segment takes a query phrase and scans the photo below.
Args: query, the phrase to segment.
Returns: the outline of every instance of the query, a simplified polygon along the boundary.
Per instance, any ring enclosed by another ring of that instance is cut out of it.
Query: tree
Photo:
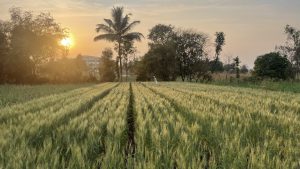
[[[9,45],[8,24],[4,22],[0,22],[0,83],[5,82],[5,69],[7,62],[9,49]]]
[[[113,51],[109,48],[106,48],[102,53],[102,55],[100,59],[99,71],[100,75],[100,81],[105,82],[112,82],[114,81],[116,77],[115,74],[114,61],[112,59],[113,55]]]
[[[127,82],[128,78],[129,65],[129,59],[130,55],[132,55],[136,52],[136,48],[134,46],[134,42],[132,41],[125,41],[123,44],[121,50],[122,48],[122,53],[121,51],[123,58],[123,59],[125,63],[126,80]]]
[[[142,59],[140,64],[137,81],[138,80],[148,80],[155,76],[158,80],[167,81],[175,80],[176,78],[176,55],[174,45],[170,44],[168,45],[158,45],[152,46]]]
[[[142,57],[141,61],[136,61],[135,63],[137,74],[137,80],[141,81],[150,80],[154,76],[160,80],[167,81],[176,79],[176,52],[174,40],[174,27],[170,25],[166,25],[158,24],[153,27],[150,31],[148,37],[150,41],[149,44],[149,51]]]
[[[291,62],[294,66],[296,73],[297,76],[300,76],[300,30],[298,30],[295,28],[289,25],[286,25],[285,30],[286,35],[287,33],[287,38],[286,45],[277,47],[277,48],[279,51],[283,56],[287,56],[290,60]]]
[[[239,64],[241,63],[239,57],[237,56],[238,57],[234,58],[235,67],[236,73],[236,78],[239,79],[240,77],[240,69]]]
[[[96,32],[98,33],[100,32],[104,32],[104,34],[99,35],[94,38],[94,41],[102,40],[106,40],[111,42],[115,42],[117,45],[118,53],[118,57],[116,60],[118,67],[119,71],[118,72],[118,77],[121,82],[122,80],[122,50],[121,48],[123,43],[127,41],[136,41],[134,40],[140,41],[143,36],[141,33],[137,32],[130,32],[133,28],[135,26],[141,22],[139,21],[134,21],[130,23],[130,15],[132,14],[128,14],[124,15],[124,11],[123,7],[114,7],[112,10],[112,19],[104,19],[105,24],[97,24],[96,28]]]
[[[225,44],[225,34],[222,32],[216,32],[215,35],[216,36],[215,43],[215,62],[212,66],[212,72],[219,71],[223,71],[223,67],[220,65],[223,65],[219,63],[221,63],[219,57],[222,50],[222,48]]]
[[[214,72],[223,72],[224,71],[224,67],[223,62],[222,63],[219,59],[215,60],[217,59],[213,60],[212,59],[209,63],[210,67],[210,71],[213,73]]]
[[[194,68],[199,64],[201,60],[205,60],[207,55],[205,49],[208,41],[208,37],[206,34],[190,31],[184,30],[186,31],[177,32],[175,40],[176,57],[177,61],[179,74],[183,82],[186,78],[190,81],[195,77],[195,71],[192,69]]]
[[[9,50],[6,56],[5,69],[6,82],[23,83],[31,83],[36,80],[40,73],[40,69],[42,65],[48,62],[56,56],[61,51],[62,47],[57,42],[66,35],[66,31],[57,23],[49,13],[41,13],[35,16],[31,12],[23,11],[19,8],[12,8],[10,11],[11,19],[7,23],[8,26],[6,31],[9,36],[7,36],[9,44]]]
[[[150,46],[154,44],[156,44],[163,45],[168,43],[174,40],[175,33],[174,29],[176,29],[171,25],[167,25],[160,24],[156,25],[151,29],[149,34],[148,37],[152,42],[151,41]]]
[[[249,71],[246,65],[242,65],[240,71],[240,73],[244,73],[244,74],[249,72]]]
[[[285,57],[282,56],[278,53],[273,52],[257,57],[257,59],[255,61],[254,71],[254,75],[257,77],[265,78],[278,79],[287,79],[292,78],[294,77],[292,71],[292,65],[290,61]]]
[[[86,64],[82,59],[81,55],[79,55],[75,58],[71,58],[63,57],[62,58],[50,61],[42,66],[41,69],[42,74],[44,78],[46,78],[49,82],[56,83],[77,83],[89,81],[91,77],[90,77],[88,68]]]

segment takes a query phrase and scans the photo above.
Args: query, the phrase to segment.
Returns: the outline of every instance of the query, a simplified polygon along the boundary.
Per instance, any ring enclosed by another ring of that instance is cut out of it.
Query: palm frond
[[[122,33],[126,33],[133,29],[136,25],[140,23],[140,21],[134,21],[128,25],[125,29],[123,29]]]
[[[112,42],[116,40],[117,38],[115,34],[101,34],[103,35],[99,35],[94,38],[94,41],[102,40],[106,40]]]
[[[113,33],[114,31],[111,27],[103,24],[97,24],[96,28],[96,32],[99,33],[101,31],[105,32],[106,33]]]
[[[127,15],[123,18],[122,18],[120,27],[120,31],[122,31],[122,33],[124,29],[128,26],[130,18],[129,15]]]
[[[116,30],[115,26],[112,20],[110,19],[104,19],[104,21],[110,26],[108,27],[112,27],[115,31]]]
[[[118,31],[122,30],[121,29],[120,30],[122,22],[123,16],[123,7],[114,7],[112,10],[112,16],[115,27],[116,30]]]
[[[127,40],[131,41],[136,40],[137,41],[141,41],[142,38],[144,38],[143,34],[142,34],[138,32],[132,32],[130,33],[129,33],[123,36],[122,37],[123,40]]]

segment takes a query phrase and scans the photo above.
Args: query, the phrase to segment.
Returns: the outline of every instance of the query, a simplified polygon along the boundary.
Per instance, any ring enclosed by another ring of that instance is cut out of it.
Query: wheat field
[[[300,94],[233,87],[219,86],[191,83],[168,82],[156,84],[152,83],[134,83],[106,83],[94,85],[87,85],[69,88],[61,90],[45,91],[46,95],[39,94],[35,95],[24,91],[24,96],[33,95],[30,100],[23,99],[15,103],[7,103],[0,107],[0,168],[7,169],[32,168],[68,168],[72,169],[91,168],[110,168],[167,169],[230,168],[262,168],[279,169],[283,168],[300,169]],[[0,94],[0,100],[5,100],[6,96],[11,98],[15,96],[6,92]],[[17,93],[15,97],[20,97]]]

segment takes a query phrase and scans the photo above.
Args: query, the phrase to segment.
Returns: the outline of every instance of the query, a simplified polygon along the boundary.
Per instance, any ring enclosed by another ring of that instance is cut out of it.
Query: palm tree
[[[106,24],[97,24],[96,31],[97,33],[102,32],[104,32],[104,34],[99,35],[94,38],[94,41],[102,40],[106,40],[111,42],[115,42],[117,46],[118,52],[118,57],[116,60],[117,65],[119,65],[118,72],[118,77],[122,82],[122,54],[121,50],[122,44],[123,43],[127,41],[140,41],[143,36],[141,33],[137,32],[130,32],[133,28],[135,26],[141,22],[139,21],[134,21],[130,23],[130,15],[132,14],[128,14],[124,15],[124,11],[123,7],[114,7],[112,10],[112,19],[104,19],[105,23]]]

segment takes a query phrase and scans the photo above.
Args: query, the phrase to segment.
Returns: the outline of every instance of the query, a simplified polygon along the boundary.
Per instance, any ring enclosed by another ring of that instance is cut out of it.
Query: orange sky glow
[[[95,31],[96,24],[103,23],[103,18],[110,18],[110,11],[113,6],[125,6],[125,13],[132,13],[132,20],[140,20],[141,24],[134,29],[142,33],[147,37],[149,31],[154,25],[159,23],[166,24],[171,24],[179,28],[185,28],[207,33],[210,37],[212,46],[215,31],[223,31],[226,35],[226,44],[221,57],[223,61],[227,61],[227,56],[240,56],[242,64],[248,64],[251,68],[256,57],[260,55],[274,50],[275,46],[285,43],[284,26],[289,24],[300,29],[300,24],[299,20],[300,12],[298,8],[300,5],[300,0],[255,0],[251,1],[233,0],[151,0],[105,0],[101,1],[93,0],[50,0],[46,1],[26,0],[0,0],[0,19],[5,20],[9,19],[9,8],[14,7],[20,7],[25,10],[29,10],[35,13],[42,12],[50,12],[55,19],[64,27],[68,28],[72,36],[72,43],[69,56],[74,57],[79,54],[88,55],[100,56],[102,50],[108,47],[113,47],[113,44],[103,41],[94,42],[93,38],[97,35]],[[148,42],[145,38],[142,42],[136,44],[138,48],[137,56],[143,55],[148,49]]]

